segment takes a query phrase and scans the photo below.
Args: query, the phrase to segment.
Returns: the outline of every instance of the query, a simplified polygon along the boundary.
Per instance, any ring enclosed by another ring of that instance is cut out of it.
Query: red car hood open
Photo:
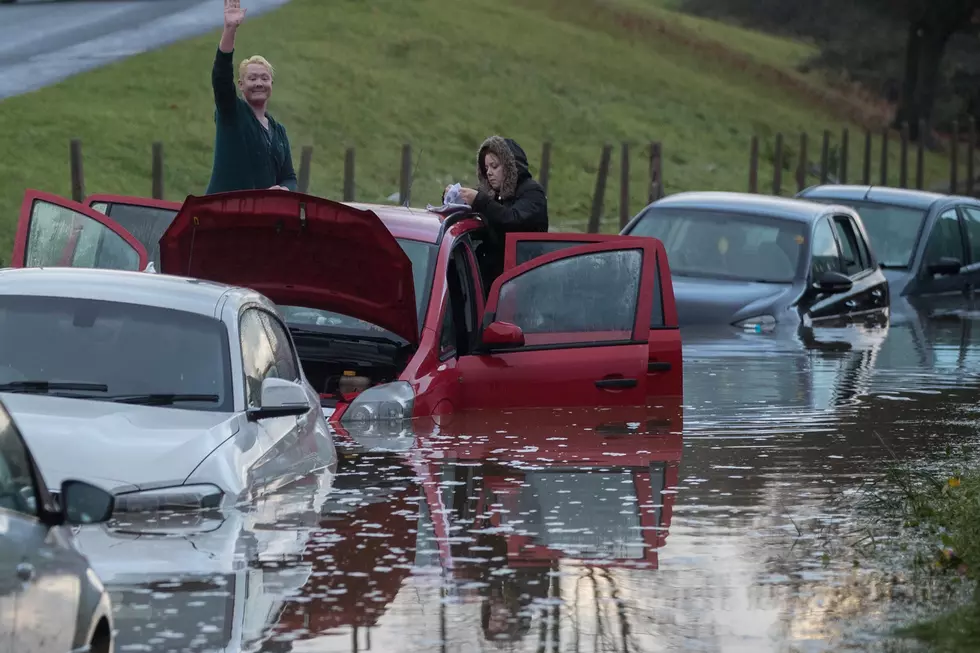
[[[377,214],[321,198],[278,190],[250,190],[187,198],[179,212],[160,240],[161,272],[247,287],[263,294],[277,304],[299,306],[341,313],[382,327],[416,345],[419,338],[411,262]]]

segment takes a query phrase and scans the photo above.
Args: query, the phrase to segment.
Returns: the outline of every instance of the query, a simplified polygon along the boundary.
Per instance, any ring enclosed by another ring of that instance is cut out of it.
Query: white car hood
[[[65,479],[75,479],[91,482],[111,492],[127,491],[181,484],[206,456],[240,429],[239,416],[235,414],[132,405],[101,401],[12,393],[0,393],[3,400],[23,434],[49,488],[57,490]]]

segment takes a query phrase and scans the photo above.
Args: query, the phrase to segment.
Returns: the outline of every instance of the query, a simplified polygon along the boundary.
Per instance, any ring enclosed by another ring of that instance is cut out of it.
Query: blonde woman
[[[270,188],[295,191],[297,182],[293,166],[290,146],[285,128],[266,111],[273,87],[274,70],[271,64],[262,56],[253,56],[242,61],[239,67],[239,77],[236,90],[233,62],[236,32],[244,19],[246,10],[240,7],[240,0],[224,0],[224,27],[212,70],[212,83],[216,108],[215,115],[216,132],[212,172],[207,194],[237,190]]]

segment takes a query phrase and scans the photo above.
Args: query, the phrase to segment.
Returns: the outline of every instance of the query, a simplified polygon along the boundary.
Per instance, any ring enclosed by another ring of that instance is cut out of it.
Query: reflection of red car
[[[143,270],[152,260],[157,271],[249,287],[277,302],[288,321],[309,382],[323,393],[332,420],[345,422],[445,414],[467,409],[645,405],[682,394],[681,343],[668,264],[662,242],[652,238],[545,233],[507,234],[504,273],[488,287],[481,271],[481,244],[492,236],[475,214],[441,215],[402,207],[351,205],[284,191],[246,191],[188,198],[183,204],[114,196],[90,196],[86,206],[40,192],[28,191],[22,208],[12,261],[14,266],[75,266]]]

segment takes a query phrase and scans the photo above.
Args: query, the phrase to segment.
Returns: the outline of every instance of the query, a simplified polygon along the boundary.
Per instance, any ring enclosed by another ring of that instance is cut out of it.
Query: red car
[[[91,196],[82,204],[41,192],[28,190],[21,211],[12,259],[12,266],[72,266],[143,270],[152,262],[156,271],[248,287],[266,295],[279,306],[289,326],[308,381],[321,392],[328,419],[348,421],[449,414],[459,410],[534,407],[639,406],[682,395],[681,341],[666,251],[659,240],[645,237],[559,233],[506,234],[504,273],[489,285],[481,270],[481,246],[491,235],[478,215],[471,213],[440,214],[406,207],[348,204],[286,191],[245,191],[187,198],[183,204],[123,196]]]

